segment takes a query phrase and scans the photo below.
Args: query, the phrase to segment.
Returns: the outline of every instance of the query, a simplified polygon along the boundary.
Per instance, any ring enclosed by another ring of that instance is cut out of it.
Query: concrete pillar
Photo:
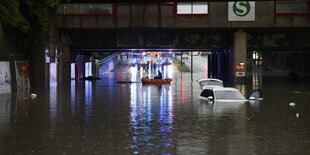
[[[0,55],[0,59],[6,59],[4,58],[8,59],[8,55],[9,51],[8,53],[5,43],[6,39],[5,37],[5,33],[1,23],[1,20],[0,23],[0,52],[1,50]]]
[[[236,64],[240,63],[244,63],[246,69],[246,65],[247,45],[247,33],[241,30],[238,30],[238,31],[234,33],[234,65],[234,75],[236,75]]]
[[[43,45],[39,47],[35,50],[38,50],[32,54],[30,58],[32,59],[29,62],[28,60],[29,65],[30,77],[32,74],[32,80],[30,82],[32,91],[33,91],[36,93],[40,90],[47,86],[49,86],[49,65],[45,60],[45,52],[44,43]],[[44,40],[44,36],[40,36],[43,37],[40,39]],[[13,63],[14,65],[14,62]],[[16,89],[17,91],[17,88]]]
[[[61,82],[70,81],[71,79],[71,72],[70,68],[71,64],[70,53],[70,45],[71,41],[69,39],[65,34],[61,34],[60,36],[61,41],[61,45],[59,50],[59,54],[61,55],[59,59],[59,67],[58,71],[59,71],[58,81]]]
[[[15,34],[14,33],[13,28],[6,27],[3,25],[2,24],[0,20],[0,60],[5,61],[10,61],[11,75],[11,80],[13,81],[13,77],[15,74],[16,73],[11,71],[16,70],[12,68],[15,68],[14,64],[12,60],[14,60],[11,58],[13,58],[10,54],[14,51],[16,51],[15,38],[14,39]],[[14,85],[13,83],[11,84]]]

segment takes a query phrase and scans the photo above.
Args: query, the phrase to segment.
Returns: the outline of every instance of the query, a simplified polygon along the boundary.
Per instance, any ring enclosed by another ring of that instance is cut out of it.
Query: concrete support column
[[[69,38],[65,34],[61,34],[61,40],[60,53],[58,54],[61,54],[59,61],[59,72],[58,81],[61,82],[66,81],[70,81],[71,79],[71,71],[70,69],[71,65],[70,60],[71,62],[70,55],[70,42]]]
[[[8,38],[6,38],[5,33],[5,31],[1,23],[1,20],[0,22],[0,52],[1,50],[0,55],[0,59],[9,59],[9,55],[8,46],[7,47],[8,43]]]
[[[234,65],[234,74],[236,77],[236,64],[240,63],[244,63],[245,66],[244,66],[246,69],[246,65],[247,45],[247,33],[241,30],[238,30],[238,31],[234,33]]]

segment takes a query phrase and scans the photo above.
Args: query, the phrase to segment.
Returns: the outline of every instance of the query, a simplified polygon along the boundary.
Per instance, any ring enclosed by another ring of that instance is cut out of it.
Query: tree
[[[1,20],[2,24],[7,25],[18,28],[20,30],[24,32],[26,32],[30,29],[30,25],[26,18],[22,15],[19,8],[20,6],[20,4],[18,0],[1,0],[0,3],[0,22]]]
[[[51,19],[55,14],[56,8],[59,3],[59,0],[0,0],[0,20],[2,24],[13,27],[14,29],[18,47],[24,50],[35,51],[35,47],[41,42],[45,32],[47,31],[50,25]]]

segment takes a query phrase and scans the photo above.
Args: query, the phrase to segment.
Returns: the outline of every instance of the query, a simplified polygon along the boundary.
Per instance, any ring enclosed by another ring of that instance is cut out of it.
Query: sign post
[[[235,68],[236,73],[236,77],[245,77],[245,64],[243,63],[237,63],[236,66],[236,70]]]
[[[255,2],[253,1],[237,1],[233,2],[228,2],[228,21],[255,21]]]

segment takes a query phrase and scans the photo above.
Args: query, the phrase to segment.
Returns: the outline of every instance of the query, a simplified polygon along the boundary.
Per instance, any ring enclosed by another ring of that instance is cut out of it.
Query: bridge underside
[[[97,29],[71,29],[60,29],[61,43],[60,50],[62,54],[60,62],[60,71],[62,79],[68,79],[70,76],[70,69],[66,67],[66,63],[71,62],[76,62],[79,69],[83,70],[85,62],[89,61],[91,51],[102,52],[108,52],[131,51],[131,49],[140,49],[163,50],[170,49],[174,51],[214,51],[209,56],[210,61],[209,68],[210,72],[209,75],[216,78],[223,77],[232,77],[236,69],[236,64],[245,64],[245,68],[250,65],[249,62],[251,51],[273,51],[278,51],[283,54],[283,51],[310,51],[310,30],[305,28],[251,28],[234,29],[230,28],[210,29],[161,29],[151,28]],[[84,55],[79,63],[76,58],[81,58],[80,55]],[[225,72],[231,76],[223,76]]]
[[[168,29],[150,29],[152,28],[134,29],[130,29],[61,29],[61,32],[68,35],[71,41],[71,50],[78,49],[204,49],[208,50],[217,49],[223,49],[232,48],[234,44],[234,34],[239,30],[235,29]],[[263,28],[257,29],[243,29],[241,30],[247,34],[247,50],[305,50],[310,49],[310,38],[309,40],[310,30],[305,28],[281,28],[271,29]]]

